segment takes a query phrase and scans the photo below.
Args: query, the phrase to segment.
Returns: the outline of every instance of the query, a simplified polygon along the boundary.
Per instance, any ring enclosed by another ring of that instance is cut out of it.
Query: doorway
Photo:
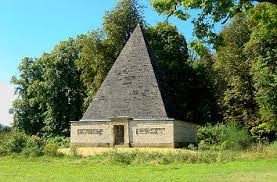
[[[115,145],[123,145],[124,143],[124,125],[114,125],[114,135],[115,139],[114,142],[115,140]]]

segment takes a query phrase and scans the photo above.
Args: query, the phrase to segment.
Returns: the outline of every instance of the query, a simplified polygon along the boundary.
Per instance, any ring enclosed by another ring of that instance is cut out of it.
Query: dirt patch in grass
[[[85,147],[81,147],[76,149],[77,154],[83,156],[89,156],[106,152],[116,151],[121,152],[157,152],[164,153],[181,152],[179,151],[188,152],[195,152],[193,151],[181,149],[167,148],[119,148],[121,147],[106,148],[94,147],[96,148]],[[59,149],[59,152],[63,153],[67,155],[73,154],[70,148],[62,148],[64,149]]]

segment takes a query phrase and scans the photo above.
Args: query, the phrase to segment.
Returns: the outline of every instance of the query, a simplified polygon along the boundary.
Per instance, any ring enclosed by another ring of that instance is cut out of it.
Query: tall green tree
[[[252,76],[251,71],[252,62],[247,59],[247,55],[245,54],[244,49],[245,44],[249,41],[251,32],[248,27],[248,23],[246,14],[238,14],[233,20],[230,25],[229,25],[220,33],[223,38],[223,45],[218,48],[215,57],[215,62],[213,66],[217,77],[219,99],[219,103],[221,107],[225,121],[232,121],[239,122],[246,126],[250,127],[254,126],[257,119],[256,113],[257,111],[257,107],[255,99],[255,90]]]
[[[187,62],[188,56],[188,52],[187,43],[185,39],[184,35],[178,32],[177,27],[168,23],[158,23],[158,24],[152,27],[147,28],[145,32],[146,32],[146,36],[148,37],[148,41],[151,47],[155,52],[155,53],[159,59],[161,66],[165,69],[169,71],[170,70],[175,70],[183,68],[184,66]]]
[[[43,122],[43,118],[41,114],[44,108],[38,103],[34,103],[34,95],[33,91],[30,87],[31,85],[39,83],[42,79],[42,71],[41,66],[36,65],[36,60],[26,57],[22,59],[20,64],[18,68],[20,73],[18,77],[13,76],[11,81],[16,87],[16,93],[17,97],[13,104],[12,108],[10,109],[10,113],[12,113],[14,118],[13,119],[13,125],[14,127],[24,131],[29,134],[35,134],[39,132],[44,126]]]
[[[16,85],[18,97],[13,104],[11,111],[14,115],[14,127],[24,131],[29,134],[52,135],[69,135],[69,121],[81,119],[82,111],[82,105],[85,94],[83,85],[80,78],[80,74],[75,65],[79,52],[76,48],[73,39],[69,39],[68,41],[64,41],[57,45],[51,53],[45,53],[39,58],[35,60],[25,57],[19,67],[20,73],[19,78],[13,77],[12,82]]]
[[[47,134],[56,135],[69,135],[69,121],[79,120],[81,117],[83,112],[82,107],[83,99],[85,95],[85,90],[83,84],[80,79],[80,73],[75,65],[75,62],[78,58],[79,52],[76,48],[75,43],[73,39],[69,39],[58,44],[51,53],[44,61],[45,68],[44,73],[44,83],[43,83],[45,91],[44,97],[47,109],[43,115],[45,116],[44,121],[45,125],[43,129]]]
[[[157,25],[146,29],[146,34],[150,45],[156,54],[165,73],[168,81],[168,85],[172,90],[173,100],[180,118],[196,122],[202,124],[207,121],[214,119],[213,116],[212,93],[211,82],[207,64],[210,67],[210,63],[206,64],[210,61],[211,57],[210,53],[206,52],[206,57],[202,54],[202,61],[194,62],[189,61],[188,47],[184,36],[178,31],[176,27],[168,23],[158,23]]]
[[[257,127],[253,129],[253,132],[264,132],[270,134],[275,134],[277,136],[277,73],[277,16],[277,5],[272,5],[268,3],[259,4],[249,12],[249,26],[252,31],[252,33],[249,41],[246,45],[245,50],[248,56],[248,59],[253,62],[252,66],[252,70],[254,77],[255,96],[259,109],[261,117],[260,123]]]
[[[139,4],[137,0],[120,0],[115,6],[112,10],[106,12],[104,17],[103,28],[107,36],[107,39],[112,46],[114,46],[115,56],[117,57],[120,52],[127,41],[131,35],[131,34],[139,22],[143,27],[144,23],[142,12],[142,10],[143,6]]]

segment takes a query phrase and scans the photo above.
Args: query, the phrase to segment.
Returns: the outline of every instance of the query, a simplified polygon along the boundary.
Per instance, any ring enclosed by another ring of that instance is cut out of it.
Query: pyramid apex
[[[136,30],[142,31],[140,23],[139,22],[133,32],[138,31]]]

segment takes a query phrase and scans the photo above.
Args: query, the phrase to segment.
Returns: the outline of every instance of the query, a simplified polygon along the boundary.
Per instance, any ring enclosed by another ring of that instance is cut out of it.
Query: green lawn
[[[59,182],[64,181],[82,181],[86,182],[91,181],[162,181],[212,181],[243,181],[272,182],[277,181],[277,159],[267,159],[245,160],[237,161],[226,163],[200,164],[180,164],[160,165],[156,164],[150,165],[116,165],[94,164],[90,159],[46,158],[36,158],[32,159],[22,158],[0,157],[0,181],[6,182],[7,181],[34,182],[47,181],[51,182],[55,181]]]

